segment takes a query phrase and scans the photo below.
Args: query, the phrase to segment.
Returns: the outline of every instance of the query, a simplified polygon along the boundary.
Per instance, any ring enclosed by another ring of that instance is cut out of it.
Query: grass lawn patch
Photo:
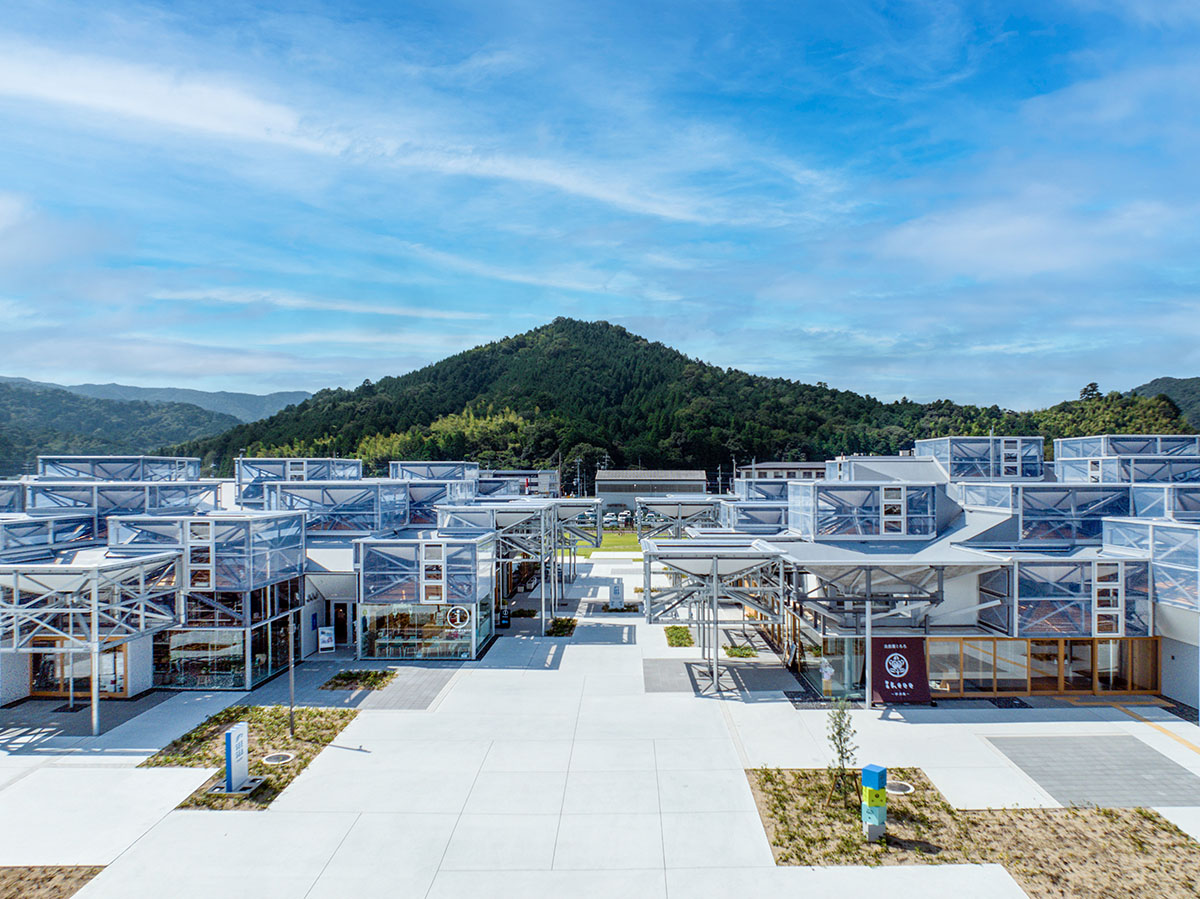
[[[724,645],[723,650],[728,657],[737,658],[753,658],[758,656],[758,651],[751,646],[739,645]]]
[[[0,866],[0,899],[64,899],[73,895],[104,868],[92,866]]]
[[[382,690],[396,677],[396,671],[384,669],[368,669],[366,670],[347,670],[338,672],[322,684],[320,688],[326,690]]]
[[[694,646],[694,640],[689,628],[685,626],[677,625],[673,625],[665,627],[665,633],[668,645],[674,647],[687,647]]]
[[[296,737],[289,736],[287,706],[232,706],[219,712],[142,763],[142,767],[192,767],[221,769],[200,788],[181,803],[180,808],[229,809],[264,809],[357,715],[357,710],[297,707],[295,711]],[[224,776],[224,731],[233,724],[243,720],[249,723],[249,775],[265,777],[267,781],[249,797],[229,797],[208,794],[207,790]],[[268,766],[260,759],[269,753],[279,751],[294,753],[294,760],[279,766]]]
[[[641,547],[636,531],[612,531],[606,530],[603,536],[601,546],[597,548],[581,546],[577,549],[578,556],[585,558],[589,557],[595,552],[641,552]]]
[[[570,618],[556,617],[551,620],[546,636],[555,637],[570,637],[576,628],[578,622],[576,618]]]
[[[755,769],[747,774],[778,865],[879,865],[977,863],[1001,863],[1032,899],[1146,896],[1163,897],[1194,897],[1200,894],[1200,845],[1152,810],[1084,808],[959,811],[950,806],[919,769],[889,769],[889,779],[912,783],[915,791],[906,795],[888,794],[888,833],[881,843],[864,842],[857,796],[835,797],[826,805],[830,782],[828,770]]]
[[[512,610],[509,617],[516,618],[537,618],[539,613],[538,610],[529,608],[522,608]]]

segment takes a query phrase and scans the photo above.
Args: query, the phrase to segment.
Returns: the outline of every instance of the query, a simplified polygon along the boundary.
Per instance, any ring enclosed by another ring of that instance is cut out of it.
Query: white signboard
[[[335,651],[335,628],[331,626],[318,628],[318,652],[322,653]]]
[[[248,722],[240,722],[233,725],[225,731],[225,793],[240,793],[249,779],[248,772]]]
[[[610,601],[610,606],[614,608],[619,608],[624,606],[623,582],[620,578],[614,580],[611,588]]]

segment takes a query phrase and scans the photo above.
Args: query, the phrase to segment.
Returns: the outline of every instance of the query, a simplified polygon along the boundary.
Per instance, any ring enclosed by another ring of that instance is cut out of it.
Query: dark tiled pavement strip
[[[0,749],[6,743],[32,734],[42,738],[53,736],[71,737],[91,735],[90,695],[81,691],[76,698],[76,709],[68,712],[66,699],[27,699],[0,710]],[[152,690],[135,698],[126,700],[103,699],[100,704],[100,718],[101,732],[105,733],[175,695],[170,691]]]
[[[1200,805],[1200,778],[1135,737],[1126,735],[1094,736],[991,737],[990,742],[1060,803],[1067,806],[1129,807],[1172,807]]]
[[[723,658],[720,662],[722,688],[742,693],[757,692],[790,691],[797,689],[797,679],[779,664],[773,654],[768,661],[735,660]],[[707,663],[695,660],[669,659],[643,659],[644,686],[647,693],[706,693],[711,689]]]
[[[295,670],[295,692],[297,705],[321,707],[408,710],[426,710],[453,676],[462,663],[450,661],[412,661],[390,665],[382,661],[330,662],[311,660],[297,666]],[[322,690],[321,685],[340,670],[359,670],[364,669],[389,669],[397,671],[395,678],[383,690]],[[245,702],[252,705],[282,705],[288,702],[288,676],[286,672],[253,691]]]

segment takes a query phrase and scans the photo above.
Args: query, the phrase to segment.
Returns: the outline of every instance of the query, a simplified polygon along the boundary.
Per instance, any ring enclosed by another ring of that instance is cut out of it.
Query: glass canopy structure
[[[358,611],[362,624],[359,634],[358,654],[361,659],[473,659],[494,633],[493,605],[496,592],[496,541],[493,534],[451,536],[426,532],[411,536],[356,540],[355,568],[360,582]]]
[[[177,625],[154,637],[154,680],[157,685],[188,689],[249,689],[287,666],[289,618],[304,603],[305,530],[303,513],[244,511],[191,516],[113,517],[109,529],[110,555],[169,549],[179,554],[182,594]],[[289,623],[295,639],[299,635],[294,620]]]
[[[110,456],[86,455],[82,456],[37,456],[37,469],[39,478],[51,480],[72,480],[77,479],[119,481],[194,481],[200,479],[200,459],[195,457],[170,457],[137,455],[129,456]]]
[[[274,458],[240,457],[235,460],[235,475],[237,504],[246,508],[265,508],[264,485],[274,482],[349,480],[358,480],[362,478],[362,461],[357,459],[317,458]]]
[[[267,482],[263,484],[265,508],[272,511],[303,512],[306,517],[306,527],[310,534],[337,534],[349,536],[365,536],[407,527],[411,522],[411,482],[378,479],[374,480],[348,480]]]
[[[1005,437],[972,436],[932,438],[915,441],[914,455],[934,458],[941,464],[951,480],[970,479],[1041,479],[1044,474],[1044,438],[1027,436]]]

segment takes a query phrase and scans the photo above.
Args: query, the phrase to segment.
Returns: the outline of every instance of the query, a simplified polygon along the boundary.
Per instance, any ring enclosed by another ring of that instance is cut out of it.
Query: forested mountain
[[[30,471],[37,454],[114,453],[118,454],[151,453],[166,445],[220,432],[239,423],[234,417],[182,403],[131,402],[88,398],[61,389],[25,384],[0,383],[0,475],[13,475]]]
[[[891,453],[910,445],[913,438],[951,434],[1040,434],[1051,437],[1111,431],[1181,432],[1189,429],[1170,399],[1099,394],[1091,384],[1086,397],[1032,413],[959,405],[950,401],[885,403],[856,393],[711,366],[610,324],[561,318],[532,331],[470,350],[402,376],[367,382],[354,390],[330,389],[262,421],[176,447],[229,474],[234,456],[244,447],[250,455],[344,455],[365,458],[369,471],[383,471],[389,458],[471,458],[499,467],[572,466],[576,457],[590,465],[607,454],[614,466],[714,468],[736,459],[819,459],[850,452]]]
[[[36,386],[61,389],[84,396],[101,399],[133,401],[188,403],[207,410],[232,416],[242,422],[254,421],[271,415],[290,405],[301,402],[312,395],[305,391],[276,392],[263,395],[222,391],[205,391],[186,388],[156,387],[142,387],[112,383],[65,385],[30,380],[22,378],[0,376],[0,381],[20,386]]]
[[[1200,377],[1185,378],[1161,377],[1133,389],[1132,393],[1142,396],[1166,395],[1177,405],[1192,427],[1200,428]]]

